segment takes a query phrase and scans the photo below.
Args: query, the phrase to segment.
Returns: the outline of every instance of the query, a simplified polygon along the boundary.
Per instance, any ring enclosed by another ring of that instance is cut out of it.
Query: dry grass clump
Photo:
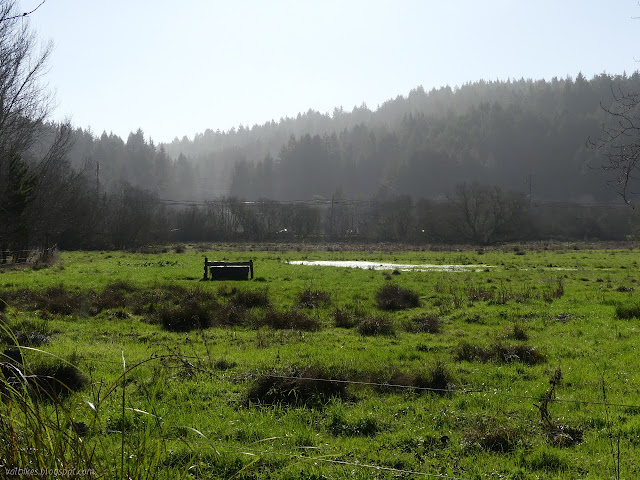
[[[529,365],[534,365],[546,362],[546,356],[533,347],[526,345],[504,345],[500,343],[496,343],[490,347],[480,347],[463,341],[455,348],[454,357],[459,361],[472,361],[504,363],[520,362]]]
[[[290,329],[308,331],[314,331],[320,329],[320,323],[318,319],[309,316],[299,310],[279,311],[274,309],[270,309],[262,316],[257,318],[254,322],[257,327],[261,327],[265,326],[275,329]]]
[[[318,308],[329,305],[331,302],[331,297],[329,293],[324,291],[316,290],[311,290],[309,287],[298,294],[297,299],[297,305],[302,308]]]
[[[36,296],[37,309],[53,314],[69,315],[80,310],[83,300],[83,295],[71,293],[62,286],[50,287]]]
[[[91,313],[96,314],[104,310],[119,308],[123,308],[127,306],[127,295],[135,292],[139,289],[130,283],[125,281],[118,281],[106,285],[100,293],[96,294],[92,302]]]
[[[244,307],[234,303],[227,303],[227,304],[219,308],[213,312],[212,323],[216,326],[242,326],[247,325],[251,322],[248,310]]]
[[[184,332],[196,329],[211,327],[213,313],[203,304],[194,299],[186,299],[181,305],[175,306],[165,306],[160,308],[157,313],[157,317],[160,323],[165,330],[177,332]]]
[[[364,318],[358,323],[356,327],[359,333],[364,336],[389,335],[393,335],[395,332],[395,326],[392,320],[386,317],[380,316],[369,316]]]
[[[338,308],[333,312],[334,326],[341,328],[352,328],[356,326],[361,320],[365,315],[365,313],[360,307],[351,305],[342,309]]]
[[[307,405],[316,405],[325,403],[332,398],[346,399],[348,397],[346,383],[332,380],[330,373],[322,367],[309,366],[301,369],[295,368],[271,374],[260,374],[252,384],[247,393],[246,398],[247,404],[256,403],[264,405],[298,406]]]
[[[31,347],[37,347],[48,344],[51,340],[54,331],[50,328],[45,320],[36,321],[26,320],[21,322],[20,322],[12,327],[16,342],[20,345]]]
[[[383,310],[394,311],[413,308],[420,306],[420,299],[418,294],[407,288],[392,284],[386,284],[378,290],[375,295],[375,300],[378,307]]]
[[[70,315],[81,310],[84,300],[84,295],[77,293],[69,292],[63,285],[54,287],[50,287],[42,291],[36,292],[27,290],[23,291],[23,299],[29,298],[33,302],[34,310],[40,310],[51,314]]]
[[[419,392],[433,393],[442,395],[448,393],[452,390],[454,383],[453,376],[445,364],[441,361],[437,361],[428,368],[418,373],[413,374],[409,374],[395,370],[389,370],[380,372],[370,378],[370,382],[378,384],[376,388],[382,392],[399,392],[410,388],[414,388]]]
[[[0,393],[5,385],[2,385],[2,380],[17,376],[22,372],[23,357],[19,348],[12,348],[14,347],[5,349],[0,356],[0,372],[5,379],[0,378]]]
[[[470,285],[466,290],[466,294],[469,301],[490,301],[494,300],[495,295],[494,291],[485,289],[482,285]]]
[[[514,323],[512,327],[508,329],[506,335],[505,333],[505,338],[521,341],[526,341],[529,337],[526,331],[522,326],[522,325],[518,323]]]
[[[351,311],[344,309],[337,308],[333,313],[334,325],[340,328],[352,328],[356,325],[358,321],[358,317]]]
[[[627,319],[640,318],[640,302],[635,302],[621,303],[616,306],[615,312],[618,319]]]
[[[220,307],[214,295],[195,289],[188,292],[185,297],[180,303],[171,305],[164,305],[158,308],[156,315],[157,319],[164,329],[176,332],[183,332],[198,329],[207,328],[213,325],[214,312]]]
[[[407,332],[414,333],[428,333],[435,334],[440,332],[443,324],[442,320],[436,314],[429,314],[415,317],[405,322],[404,327]]]
[[[483,417],[477,421],[464,432],[463,437],[463,444],[468,448],[477,448],[488,451],[500,453],[511,452],[524,442],[524,434],[522,430],[503,421],[493,418]]]
[[[29,347],[38,347],[49,343],[56,330],[52,329],[47,321],[42,319],[24,319],[17,321],[15,319],[12,321],[0,321],[0,342],[9,345],[21,345]]]
[[[57,398],[65,396],[71,393],[83,389],[89,382],[89,378],[76,367],[70,364],[58,361],[38,364],[29,368],[26,374],[30,384],[38,395],[50,398]]]
[[[242,290],[238,289],[232,296],[230,302],[246,308],[263,307],[267,307],[272,304],[266,289],[261,291],[251,290]]]
[[[426,372],[416,375],[413,383],[415,387],[426,389],[434,393],[443,394],[449,392],[452,388],[454,381],[452,374],[444,363],[440,361],[436,361]]]
[[[583,432],[582,428],[565,425],[555,425],[553,429],[549,429],[545,431],[549,442],[556,447],[570,447],[582,442],[583,438]]]
[[[561,298],[564,294],[564,285],[562,279],[558,278],[554,284],[549,282],[549,286],[543,291],[542,297],[546,302],[551,302],[555,299]]]

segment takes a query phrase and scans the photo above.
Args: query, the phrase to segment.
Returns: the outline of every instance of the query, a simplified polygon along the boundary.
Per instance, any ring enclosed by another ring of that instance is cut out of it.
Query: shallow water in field
[[[366,261],[290,261],[286,263],[297,265],[342,267],[351,268],[356,268],[372,270],[393,270],[395,269],[403,271],[480,271],[492,267],[488,265],[452,265],[430,264],[406,264],[386,263]]]

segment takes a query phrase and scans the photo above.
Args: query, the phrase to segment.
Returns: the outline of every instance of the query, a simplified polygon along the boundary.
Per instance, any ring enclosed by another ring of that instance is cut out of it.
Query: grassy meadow
[[[140,252],[61,252],[57,261],[45,267],[0,270],[0,336],[4,353],[0,383],[0,469],[22,468],[24,479],[43,469],[67,471],[66,478],[307,479],[335,478],[586,479],[637,478],[640,474],[640,373],[637,350],[640,339],[640,250],[635,247],[559,244],[440,251],[380,246],[193,245]],[[250,281],[202,281],[204,256],[212,260],[255,261],[255,278]],[[299,260],[351,260],[444,266],[423,271],[381,270],[287,264]],[[469,266],[449,271],[445,265]]]

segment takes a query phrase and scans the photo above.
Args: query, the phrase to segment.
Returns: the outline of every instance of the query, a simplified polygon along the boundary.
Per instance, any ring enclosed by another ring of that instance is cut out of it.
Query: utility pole
[[[333,213],[335,195],[336,194],[332,195],[330,211],[330,223],[329,221],[330,227],[330,239],[333,239],[334,233]]]

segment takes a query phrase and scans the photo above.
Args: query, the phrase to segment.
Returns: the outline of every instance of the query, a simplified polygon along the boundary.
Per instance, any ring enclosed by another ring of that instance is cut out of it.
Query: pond
[[[492,267],[488,265],[464,265],[430,264],[403,264],[365,261],[320,261],[288,261],[287,264],[297,265],[341,267],[366,269],[371,270],[390,270],[411,271],[481,271]]]

